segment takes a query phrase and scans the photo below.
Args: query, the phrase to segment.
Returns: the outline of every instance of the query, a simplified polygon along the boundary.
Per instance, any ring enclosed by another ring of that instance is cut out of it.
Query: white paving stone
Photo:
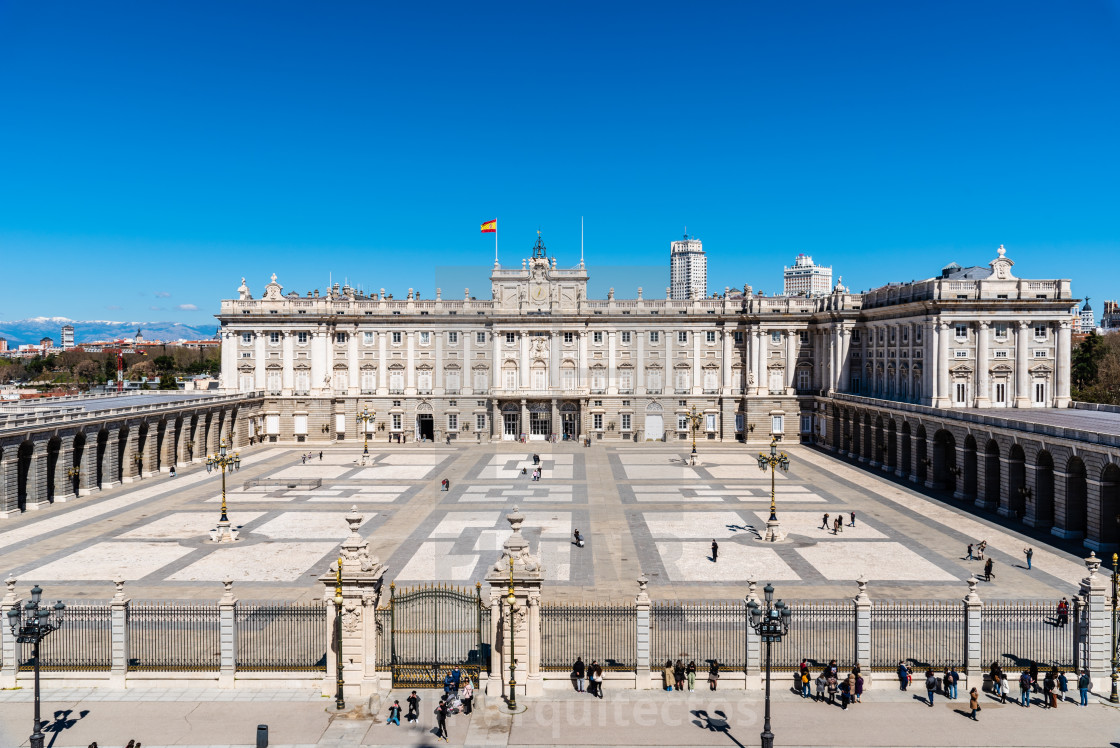
[[[445,541],[428,541],[421,544],[417,551],[401,570],[397,578],[412,581],[465,581],[469,580],[480,557],[476,554],[452,554],[454,543]]]
[[[855,541],[851,542],[822,542],[810,547],[794,549],[828,580],[851,580],[863,575],[869,580],[892,581],[950,581],[957,578],[913,551],[896,542]]]
[[[589,548],[577,549],[568,541],[550,541],[542,540],[539,546],[539,550],[544,571],[545,579],[552,581],[569,581],[571,572],[571,558],[573,550],[579,550],[586,553]]]
[[[643,465],[641,466],[624,466],[627,478],[631,480],[675,480],[687,482],[692,482],[698,479],[698,474],[694,468],[680,465]]]
[[[319,478],[331,479],[339,477],[350,470],[351,468],[326,465],[313,465],[309,464],[305,466],[295,466],[283,469],[271,475],[270,477],[277,478],[294,478],[298,479]]]
[[[414,465],[380,465],[358,469],[350,478],[364,481],[373,480],[423,480],[433,473],[435,465]]]
[[[24,577],[37,580],[87,580],[110,581],[117,578],[132,581],[145,577],[193,552],[190,548],[167,542],[106,541],[78,550],[65,557],[24,573]]]
[[[772,549],[756,545],[745,545],[737,543],[720,543],[717,563],[711,561],[711,541],[657,541],[656,546],[666,573],[672,582],[729,582],[756,579],[791,581],[800,579],[799,575]]]
[[[383,464],[389,466],[424,466],[433,467],[444,461],[451,452],[445,451],[437,452],[393,453],[386,455],[378,464]]]
[[[554,538],[558,537],[567,538],[572,534],[572,515],[568,512],[551,512],[526,511],[522,512],[525,518],[523,532],[527,529],[534,528],[540,528],[542,538]]]
[[[647,512],[642,515],[654,538],[728,538],[748,532],[744,526],[744,519],[736,512],[713,512],[692,511],[688,512]]]
[[[298,580],[309,571],[313,571],[322,558],[338,546],[338,542],[269,542],[249,545],[215,547],[210,553],[167,578],[173,581],[220,581],[228,577],[238,581],[290,582]]]
[[[120,539],[176,540],[194,538],[208,538],[210,530],[215,527],[220,515],[214,512],[175,512],[118,535]],[[233,526],[238,527],[262,516],[264,512],[239,512],[229,517]]]
[[[281,515],[264,523],[253,530],[253,533],[279,539],[313,539],[318,538],[343,540],[348,534],[348,526],[341,516],[334,513],[320,512],[286,512]],[[375,513],[364,514],[362,525],[366,524],[375,517]]]
[[[429,537],[434,538],[456,538],[461,536],[467,528],[494,528],[501,516],[498,511],[488,511],[486,512],[448,512],[431,533]]]

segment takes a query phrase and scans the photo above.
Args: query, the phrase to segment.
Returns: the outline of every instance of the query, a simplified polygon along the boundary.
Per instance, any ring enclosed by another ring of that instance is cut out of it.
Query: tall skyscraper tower
[[[74,327],[68,324],[61,327],[61,347],[67,350],[74,347]]]
[[[701,299],[707,296],[706,256],[700,240],[685,234],[682,240],[671,242],[671,273],[670,298],[674,300],[687,300],[691,298]]]
[[[803,295],[814,296],[828,294],[832,289],[832,268],[814,264],[811,256],[800,254],[795,258],[794,267],[784,267],[784,294],[788,296]]]

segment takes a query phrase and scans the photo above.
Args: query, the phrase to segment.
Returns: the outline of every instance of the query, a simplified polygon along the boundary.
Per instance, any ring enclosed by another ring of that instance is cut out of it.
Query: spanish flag
[[[497,229],[497,223],[496,219],[481,224],[481,233],[496,233]]]

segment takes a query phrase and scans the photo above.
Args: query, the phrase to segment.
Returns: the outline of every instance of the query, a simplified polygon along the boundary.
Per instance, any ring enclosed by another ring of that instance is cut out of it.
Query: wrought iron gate
[[[481,585],[477,583],[474,590],[440,586],[423,586],[397,593],[394,585],[390,586],[391,667],[393,686],[397,688],[434,688],[442,686],[444,677],[457,667],[463,675],[470,675],[476,684],[480,671],[488,666],[489,651],[483,647]]]

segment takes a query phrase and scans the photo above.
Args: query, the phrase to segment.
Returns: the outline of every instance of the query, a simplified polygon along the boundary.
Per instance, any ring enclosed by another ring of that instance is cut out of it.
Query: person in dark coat
[[[718,558],[718,544],[713,538],[711,546],[712,556],[712,561],[716,562]]]

